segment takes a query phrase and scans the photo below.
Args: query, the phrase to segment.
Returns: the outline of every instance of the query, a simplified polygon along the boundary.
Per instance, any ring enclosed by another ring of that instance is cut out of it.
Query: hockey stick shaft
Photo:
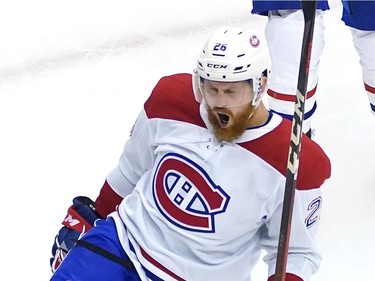
[[[292,123],[291,137],[289,149],[284,197],[278,247],[275,276],[275,281],[285,281],[287,260],[291,227],[295,191],[297,179],[300,152],[301,148],[302,129],[309,71],[311,53],[313,38],[313,34],[315,22],[316,1],[308,0],[301,0],[302,9],[304,17],[304,29],[302,45],[298,81],[294,113]]]

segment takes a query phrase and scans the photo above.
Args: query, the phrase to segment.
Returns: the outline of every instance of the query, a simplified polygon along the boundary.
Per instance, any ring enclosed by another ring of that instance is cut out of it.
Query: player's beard
[[[249,104],[244,110],[234,116],[231,111],[225,108],[218,108],[216,107],[212,109],[207,107],[208,117],[210,122],[213,127],[213,130],[216,138],[220,141],[225,141],[230,142],[234,140],[239,138],[248,127],[249,116],[253,113],[253,107]],[[221,126],[217,116],[218,112],[226,114],[232,120],[232,124],[225,128]]]

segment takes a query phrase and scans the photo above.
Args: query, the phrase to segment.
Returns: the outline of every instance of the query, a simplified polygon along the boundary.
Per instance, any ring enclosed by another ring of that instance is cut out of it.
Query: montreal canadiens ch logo
[[[160,211],[165,218],[172,223],[177,226],[188,230],[200,232],[215,232],[215,216],[225,211],[230,198],[222,189],[213,182],[204,170],[192,161],[181,155],[172,153],[164,156],[159,163],[153,179],[153,191],[155,202]]]

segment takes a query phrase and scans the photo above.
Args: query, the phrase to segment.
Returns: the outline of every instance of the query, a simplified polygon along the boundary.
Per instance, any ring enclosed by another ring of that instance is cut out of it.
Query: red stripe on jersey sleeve
[[[105,181],[101,189],[100,193],[95,202],[95,206],[97,211],[102,217],[106,218],[108,214],[115,210],[116,206],[120,204],[123,198],[116,193],[110,186],[107,181]]]

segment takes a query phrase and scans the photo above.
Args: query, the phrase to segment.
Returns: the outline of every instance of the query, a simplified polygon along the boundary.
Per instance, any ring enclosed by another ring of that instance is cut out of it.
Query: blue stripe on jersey
[[[316,110],[317,106],[317,104],[315,101],[313,108],[309,111],[304,113],[304,120],[305,120],[309,118],[313,115]],[[283,113],[278,112],[274,110],[270,110],[270,111],[279,115],[289,120],[292,120],[293,119],[293,115],[291,115]]]

